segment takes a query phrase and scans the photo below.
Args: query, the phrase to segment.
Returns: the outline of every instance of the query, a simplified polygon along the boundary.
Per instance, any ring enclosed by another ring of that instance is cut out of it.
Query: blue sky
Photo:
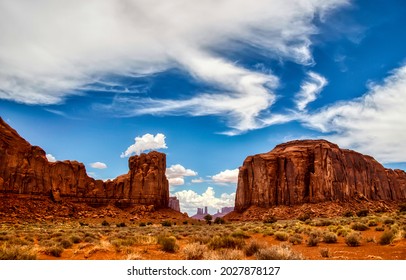
[[[400,0],[353,1],[341,0],[256,0],[192,1],[188,0],[154,1],[130,0],[48,1],[0,0],[0,115],[28,141],[43,148],[52,160],[74,159],[84,163],[90,176],[100,179],[112,178],[127,172],[128,155],[156,148],[167,154],[167,174],[171,184],[171,193],[178,196],[183,211],[193,214],[196,207],[208,206],[211,211],[233,204],[236,186],[237,169],[248,155],[270,151],[275,145],[292,139],[311,138],[325,138],[340,145],[370,155],[391,168],[406,169],[406,51],[406,4]]]

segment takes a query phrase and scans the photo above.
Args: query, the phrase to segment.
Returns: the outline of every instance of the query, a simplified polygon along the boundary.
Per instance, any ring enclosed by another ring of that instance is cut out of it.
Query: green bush
[[[360,234],[356,232],[353,232],[349,234],[345,237],[345,242],[348,246],[353,247],[360,246],[361,244],[361,238]]]
[[[381,245],[386,245],[391,244],[395,237],[395,235],[393,231],[385,231],[381,236],[378,243]]]

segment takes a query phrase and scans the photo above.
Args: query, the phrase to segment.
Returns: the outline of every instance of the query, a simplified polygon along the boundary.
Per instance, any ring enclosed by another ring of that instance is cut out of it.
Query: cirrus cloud
[[[263,55],[280,60],[289,60],[299,64],[308,65],[313,63],[311,51],[311,36],[318,32],[314,19],[327,19],[329,12],[348,4],[349,0],[257,0],[253,3],[244,0],[202,1],[174,0],[170,1],[160,0],[141,1],[135,0],[117,1],[113,0],[63,1],[44,0],[32,1],[17,1],[5,0],[0,3],[0,98],[28,104],[60,104],[70,95],[90,94],[95,91],[110,92],[118,95],[111,104],[98,107],[124,116],[146,114],[162,115],[175,114],[185,114],[195,116],[209,115],[221,117],[230,129],[224,133],[232,135],[270,125],[263,119],[273,120],[270,110],[276,99],[274,91],[278,85],[278,77],[272,74],[246,68],[227,57],[228,50],[243,51],[247,46],[260,50]],[[145,98],[130,96],[137,92],[119,83],[113,86],[111,76],[138,77],[165,71],[173,68],[180,69],[203,84],[207,85],[208,90],[181,98]]]

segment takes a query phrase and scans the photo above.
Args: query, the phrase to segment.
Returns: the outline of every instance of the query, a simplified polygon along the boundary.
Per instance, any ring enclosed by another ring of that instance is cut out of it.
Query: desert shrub
[[[305,213],[301,214],[299,217],[298,215],[298,220],[303,221],[303,222],[307,220],[311,219],[311,217],[310,213]]]
[[[367,209],[363,209],[358,211],[356,212],[358,213],[356,213],[358,217],[365,217],[369,214],[369,210]]]
[[[152,225],[153,224],[150,220],[149,222],[148,220],[147,225]]]
[[[344,212],[343,216],[346,217],[353,217],[354,215],[353,211],[347,211],[345,212]]]
[[[329,258],[330,256],[330,252],[328,248],[321,248],[320,251],[321,256],[324,258]]]
[[[359,233],[357,232],[353,232],[349,234],[345,237],[345,242],[348,246],[353,247],[360,246],[361,244],[361,237]]]
[[[240,249],[244,246],[244,242],[241,238],[237,238],[227,235],[223,236],[216,236],[210,239],[209,243],[208,241],[208,246],[209,248],[214,250],[219,249],[225,249],[223,248],[230,249]]]
[[[334,222],[332,220],[328,219],[323,219],[316,221],[315,226],[329,226],[334,224]]]
[[[271,213],[268,213],[264,214],[264,215],[262,219],[263,223],[271,224],[277,222],[277,218],[272,214]]]
[[[242,260],[244,256],[243,257],[243,253],[239,250],[233,249],[221,249],[221,250],[205,252],[204,257],[205,260]]]
[[[71,241],[64,239],[60,241],[60,245],[65,249],[72,247],[72,245],[73,245]]]
[[[377,227],[376,226],[375,231],[384,231],[384,228],[382,227]]]
[[[185,226],[186,225],[188,224],[188,221],[186,220],[182,222]]]
[[[176,239],[174,236],[162,236],[158,237],[158,244],[160,244],[163,251],[172,253],[176,251],[177,250]]]
[[[69,238],[72,243],[77,244],[81,242],[82,238],[80,236],[76,235],[71,235],[73,236],[69,236],[71,237]]]
[[[370,227],[377,226],[378,224],[376,220],[369,220],[368,223],[369,228]]]
[[[337,235],[335,233],[331,232],[326,232],[323,236],[323,242],[328,243],[336,243],[337,241]]]
[[[102,220],[104,221],[100,224],[103,226],[110,226],[110,225],[106,220]]]
[[[401,203],[399,206],[399,211],[402,212],[406,212],[406,203]]]
[[[190,243],[192,244],[188,244],[184,247],[183,252],[185,256],[186,260],[202,260],[205,252],[207,251],[207,249],[205,245],[202,245],[198,243]]]
[[[363,223],[358,222],[354,223],[351,227],[351,229],[359,231],[364,231],[368,229],[369,229],[368,225],[367,225]]]
[[[232,237],[239,238],[247,239],[251,237],[250,236],[244,232],[240,230],[239,230],[237,231],[236,231],[232,233],[231,234]]]
[[[259,249],[257,253],[255,253],[255,256],[257,260],[303,260],[304,258],[301,254],[296,252],[292,251],[290,247],[285,245],[280,245],[282,246],[273,246],[269,248],[265,248]]]
[[[386,245],[391,244],[395,237],[395,235],[393,231],[385,231],[381,236],[378,243],[381,245]]]
[[[316,231],[313,231],[309,233],[309,237],[306,242],[307,246],[314,247],[312,246],[317,246],[320,241],[320,232]]]
[[[62,254],[64,250],[65,249],[61,246],[51,246],[53,247],[48,247],[44,249],[44,253],[47,255],[53,256],[56,257],[60,257]]]
[[[215,224],[225,224],[225,220],[224,219],[220,217],[216,217],[214,221]]]
[[[140,223],[139,224],[140,227],[145,227],[146,225],[146,223],[144,222],[142,222]]]
[[[212,215],[208,214],[203,217],[207,224],[211,225],[212,217]]]
[[[395,221],[394,220],[390,218],[385,218],[387,219],[384,219],[383,223],[386,225],[391,225],[395,223]]]
[[[171,227],[172,225],[173,224],[169,221],[165,220],[166,221],[162,221],[161,224],[163,226],[167,227]]]
[[[278,231],[274,233],[274,235],[276,239],[276,240],[281,241],[287,241],[289,237],[289,234],[285,232],[281,231]]]
[[[301,244],[303,240],[303,237],[299,234],[293,234],[295,235],[290,236],[288,240],[290,243],[294,245]]]
[[[0,260],[36,260],[37,258],[37,252],[28,246],[15,245],[3,244],[0,248]]]
[[[126,224],[123,222],[119,222],[121,223],[117,223],[116,226],[117,227],[126,227]]]
[[[244,248],[243,250],[246,256],[249,257],[253,255],[259,251],[259,249],[265,248],[265,245],[262,243],[257,242],[259,241],[253,240],[247,244]]]

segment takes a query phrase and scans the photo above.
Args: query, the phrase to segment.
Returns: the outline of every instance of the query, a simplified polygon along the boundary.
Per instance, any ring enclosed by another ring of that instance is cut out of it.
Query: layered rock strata
[[[168,206],[169,198],[169,185],[165,175],[166,165],[166,155],[155,151],[137,156],[129,157],[129,172],[110,181],[95,180],[87,175],[84,164],[76,161],[65,161],[49,162],[44,151],[39,146],[32,146],[0,118],[0,193],[50,196],[56,201],[66,199],[71,201],[84,202],[96,206],[112,203],[120,207],[125,207],[138,204],[153,205],[157,208],[164,208]]]
[[[266,208],[281,205],[296,205],[306,203],[314,203],[330,201],[349,201],[355,198],[367,200],[381,200],[394,201],[406,199],[406,173],[401,170],[393,170],[385,168],[373,158],[351,150],[340,149],[337,145],[324,140],[300,140],[278,145],[271,152],[247,157],[239,171],[239,175],[235,203],[235,210],[240,213],[252,205]]]

